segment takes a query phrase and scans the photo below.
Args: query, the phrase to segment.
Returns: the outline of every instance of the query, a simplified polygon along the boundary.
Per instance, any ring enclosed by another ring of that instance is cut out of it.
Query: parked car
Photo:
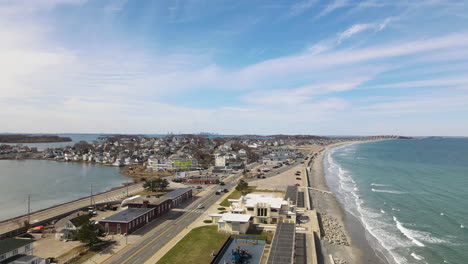
[[[296,177],[296,180],[301,180],[301,178],[300,177]]]
[[[202,189],[202,186],[197,186],[196,189]]]
[[[300,184],[298,183],[296,183],[295,186],[300,186]]]
[[[203,204],[198,204],[197,209],[201,209],[205,208]]]
[[[224,186],[226,184],[224,182],[220,182],[219,184],[220,186]]]

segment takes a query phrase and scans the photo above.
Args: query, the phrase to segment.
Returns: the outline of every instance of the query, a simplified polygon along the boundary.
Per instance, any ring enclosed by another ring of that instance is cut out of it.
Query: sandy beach
[[[325,263],[329,263],[329,256],[330,254],[337,260],[336,263],[353,263],[357,264],[366,263],[374,263],[383,264],[385,262],[379,258],[369,244],[366,238],[365,230],[359,220],[345,211],[334,195],[318,192],[313,192],[312,197],[313,205],[322,219],[324,225],[325,237],[321,240],[322,252]],[[318,189],[329,191],[325,176],[323,162],[324,154],[330,149],[337,146],[355,142],[342,142],[325,147],[319,151],[317,156],[312,160],[310,165],[311,173],[311,186]],[[340,237],[338,244],[333,238]]]

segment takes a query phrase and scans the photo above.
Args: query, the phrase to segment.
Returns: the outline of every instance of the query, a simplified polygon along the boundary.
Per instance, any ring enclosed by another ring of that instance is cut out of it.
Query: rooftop
[[[240,199],[244,203],[246,207],[253,207],[258,204],[261,203],[267,204],[272,208],[280,209],[282,205],[288,205],[287,201],[283,200],[283,198],[276,197],[275,194],[271,194],[267,193],[258,194],[252,193],[253,194],[248,194]]]
[[[276,230],[271,249],[267,264],[287,264],[294,263],[293,259],[294,255],[295,241],[295,224],[289,223],[279,223]]]
[[[296,202],[297,200],[298,191],[298,187],[296,186],[287,186],[286,194],[284,199],[287,200],[289,198],[291,201]]]
[[[244,214],[240,214],[224,213],[226,214],[222,214],[222,216],[220,220],[217,222],[244,222],[244,223],[249,221],[251,217],[251,215]]]
[[[185,193],[191,190],[190,188],[179,188],[163,195],[162,197],[171,198],[171,199],[176,198]]]
[[[8,239],[0,240],[0,255],[1,255],[19,248],[26,245],[30,244],[34,242],[34,240],[27,239],[23,239],[7,238]]]
[[[153,210],[153,208],[129,208],[111,216],[107,218],[102,219],[98,222],[129,222],[143,215],[149,211]]]

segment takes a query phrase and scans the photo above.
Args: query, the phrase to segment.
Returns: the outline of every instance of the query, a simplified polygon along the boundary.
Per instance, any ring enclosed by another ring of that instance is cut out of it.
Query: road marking
[[[175,223],[165,230],[160,234],[140,248],[139,250],[134,253],[122,262],[122,264],[127,262],[128,261],[147,247],[152,243],[158,239],[163,235],[170,230],[174,228],[175,225],[181,222],[184,218],[188,217],[191,213],[188,213],[185,215]],[[211,199],[211,198],[216,195],[213,193],[211,196],[206,199],[207,200]]]

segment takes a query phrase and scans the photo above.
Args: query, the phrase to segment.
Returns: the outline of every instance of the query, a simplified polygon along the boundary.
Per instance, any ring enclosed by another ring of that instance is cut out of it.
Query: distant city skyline
[[[193,0],[178,1],[74,0],[0,0],[0,121],[0,132],[21,133],[65,133],[164,134],[170,131],[193,133],[204,131],[221,134],[389,135],[418,136],[468,136],[468,1],[449,1],[441,0],[419,1],[336,0],[276,1],[215,1]]]

